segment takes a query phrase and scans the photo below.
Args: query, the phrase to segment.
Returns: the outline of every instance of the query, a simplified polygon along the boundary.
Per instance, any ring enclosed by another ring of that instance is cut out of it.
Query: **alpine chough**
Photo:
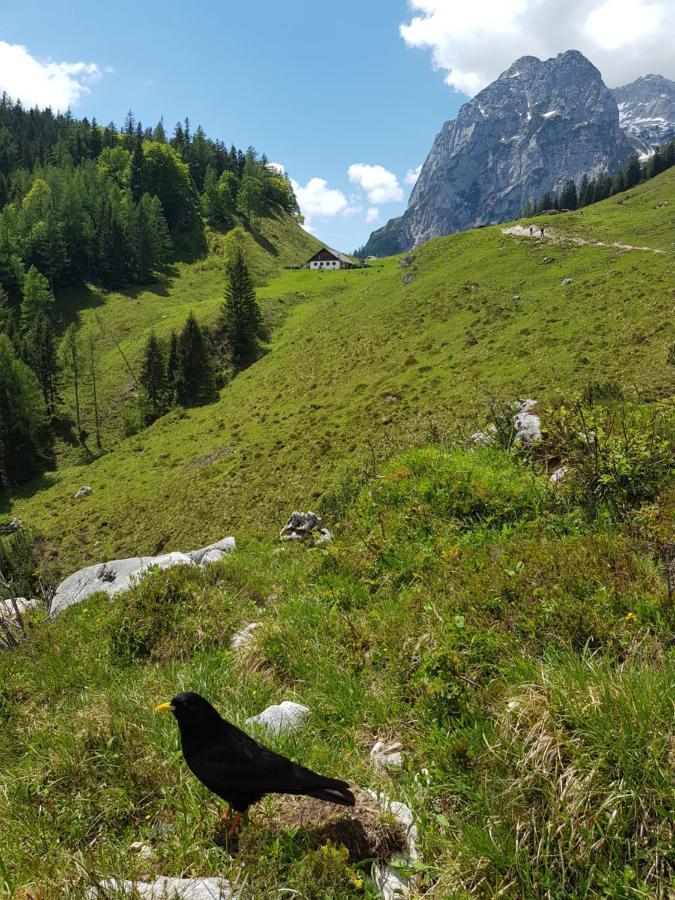
[[[236,833],[243,814],[267,793],[304,795],[340,805],[353,806],[356,801],[346,782],[320,775],[267,748],[224,719],[206,699],[196,693],[185,692],[156,707],[156,712],[172,711],[180,729],[183,756],[192,773],[210,790],[226,801],[237,813],[228,832],[228,839]],[[229,808],[224,817],[228,821],[230,813]]]

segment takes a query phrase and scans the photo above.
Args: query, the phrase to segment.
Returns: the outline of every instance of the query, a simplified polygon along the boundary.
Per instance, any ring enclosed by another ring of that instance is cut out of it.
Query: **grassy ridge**
[[[675,370],[665,360],[675,337],[672,314],[672,256],[586,245],[552,245],[511,238],[495,226],[435,240],[416,250],[413,265],[402,269],[397,258],[380,261],[371,270],[323,273],[284,271],[259,290],[268,314],[282,322],[265,357],[224,388],[219,402],[203,409],[173,412],[93,465],[65,467],[11,498],[3,510],[38,526],[57,550],[64,568],[109,557],[197,546],[233,530],[256,528],[270,533],[295,505],[317,504],[321,496],[339,489],[347,473],[371,464],[373,457],[440,431],[453,433],[477,424],[483,398],[489,391],[546,398],[600,379],[634,387],[647,399],[672,394]],[[630,194],[651,198],[642,207],[653,234],[660,234],[675,203],[675,176],[671,170]],[[185,270],[185,295],[199,300],[204,319],[213,314],[219,301],[220,260],[211,259]],[[593,217],[606,215],[612,237],[631,242],[617,197],[593,207]],[[166,327],[183,317],[187,303],[178,288],[166,297],[151,300],[167,311]],[[125,320],[127,297],[110,299],[109,319]],[[81,483],[91,484],[95,492],[81,504],[71,498]],[[141,345],[142,327],[131,316],[128,340]],[[149,304],[132,301],[136,317],[144,316]],[[113,395],[124,372],[116,362]],[[568,216],[556,216],[556,228],[567,228]],[[579,214],[569,215],[573,229]]]

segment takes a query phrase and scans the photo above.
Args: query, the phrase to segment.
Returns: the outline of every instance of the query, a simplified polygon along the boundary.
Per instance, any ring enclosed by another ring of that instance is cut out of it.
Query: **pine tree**
[[[47,413],[54,414],[56,407],[58,368],[57,356],[54,337],[54,329],[50,318],[43,313],[39,313],[25,340],[25,358],[37,376],[42,392]]]
[[[72,323],[66,331],[62,340],[61,348],[63,367],[71,376],[74,390],[75,412],[78,439],[82,445],[86,447],[87,434],[83,427],[81,414],[80,397],[81,371],[80,350],[76,327]]]
[[[178,339],[178,368],[176,390],[177,401],[183,406],[192,406],[210,402],[215,399],[216,393],[215,375],[209,351],[202,331],[193,313],[190,313]]]
[[[31,369],[17,357],[9,338],[0,333],[0,484],[6,486],[24,481],[32,476],[48,461],[50,454],[50,440],[46,425],[45,409],[37,378]]]
[[[575,182],[570,179],[566,183],[561,191],[559,205],[560,209],[573,211],[577,209],[578,201]]]
[[[140,379],[144,394],[145,407],[142,412],[145,423],[149,424],[162,415],[167,410],[168,392],[167,369],[163,348],[154,333],[150,333],[146,343],[142,365]]]
[[[640,183],[641,175],[641,169],[638,154],[634,153],[630,158],[627,165],[625,175],[625,180],[626,190],[634,187]]]
[[[249,273],[241,246],[237,246],[232,259],[227,263],[225,299],[220,312],[219,325],[228,342],[235,367],[240,370],[254,360],[258,350],[258,340],[262,330],[262,318],[256,299],[255,289]]]
[[[134,144],[133,152],[131,160],[130,181],[130,189],[134,202],[138,203],[143,193],[143,164],[144,160],[141,134],[137,132]],[[140,122],[138,127],[140,128]]]
[[[167,365],[167,396],[169,405],[176,402],[176,397],[179,367],[179,356],[178,335],[173,330],[170,337]]]
[[[10,304],[9,297],[4,287],[0,283],[0,333],[8,333],[13,329],[14,323],[14,311]]]
[[[164,144],[167,140],[163,117],[161,117],[154,130],[152,139],[156,142]]]
[[[23,287],[23,298],[20,311],[20,321],[21,327],[24,332],[32,328],[40,314],[48,314],[55,299],[48,280],[32,265],[25,277]]]
[[[611,181],[610,196],[613,196],[626,190],[624,170],[619,170],[614,176]]]

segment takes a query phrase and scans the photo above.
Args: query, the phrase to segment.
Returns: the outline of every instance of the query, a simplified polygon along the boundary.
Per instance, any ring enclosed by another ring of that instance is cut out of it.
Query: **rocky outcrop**
[[[114,878],[105,879],[98,887],[90,889],[88,897],[92,900],[114,896],[126,896],[151,900],[231,900],[235,896],[228,881],[217,877],[195,878],[180,878],[160,876],[152,882],[131,881]]]
[[[527,202],[540,198],[546,192],[559,191],[567,180],[621,167],[632,151],[632,146],[619,124],[619,111],[614,96],[604,84],[599,71],[578,51],[570,50],[544,62],[530,55],[517,60],[508,70],[461,108],[456,119],[443,125],[424,164],[404,215],[372,234],[364,252],[381,256],[403,251],[433,237],[517,217]]]
[[[169,568],[176,565],[197,565],[201,567],[221,559],[225,554],[233,552],[236,546],[234,537],[228,537],[198,550],[191,551],[186,554],[176,552],[150,557],[136,557],[97,564],[79,570],[61,582],[57,588],[50,607],[50,615],[54,616],[71,606],[96,593],[103,593],[113,596],[131,587],[141,579],[150,571]]]
[[[310,511],[306,512],[294,511],[285,525],[280,531],[279,540],[318,544],[333,540],[332,532],[325,527],[323,519],[317,514]]]
[[[650,153],[653,147],[667,142],[675,137],[675,82],[656,74],[649,74],[639,78],[631,83],[611,90],[618,104],[620,124],[637,150],[644,154]]]

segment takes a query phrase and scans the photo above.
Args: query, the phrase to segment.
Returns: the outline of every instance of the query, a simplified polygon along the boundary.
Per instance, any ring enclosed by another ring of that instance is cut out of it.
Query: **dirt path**
[[[594,239],[586,239],[558,234],[547,226],[543,239],[537,226],[530,235],[529,227],[518,225],[502,229],[503,234],[529,238],[535,240],[558,244],[569,243],[579,245],[588,245],[606,247],[613,249],[646,251],[658,254],[668,254],[666,250],[642,246],[636,246],[617,242],[609,243]]]

